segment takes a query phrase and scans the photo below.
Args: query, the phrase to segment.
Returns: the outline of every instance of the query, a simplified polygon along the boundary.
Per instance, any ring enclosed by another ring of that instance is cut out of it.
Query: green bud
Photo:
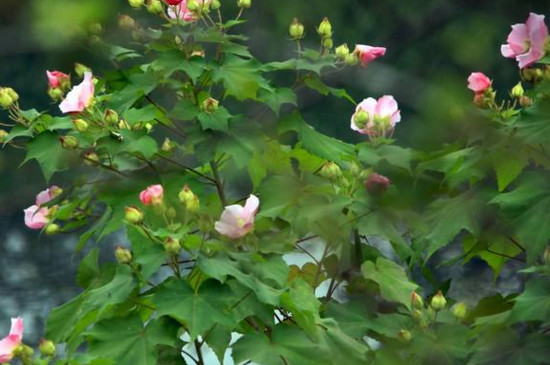
[[[515,98],[519,98],[523,96],[524,94],[524,90],[520,81],[512,89],[510,95]]]
[[[146,123],[144,126],[144,128],[148,133],[153,129],[153,125],[150,123]]]
[[[218,0],[212,0],[211,4],[210,2],[210,7],[212,10],[216,10],[220,9],[221,5],[220,1]]]
[[[8,138],[6,137],[10,134],[8,132],[2,129],[0,129],[0,143],[2,143]]]
[[[338,178],[342,176],[342,173],[340,168],[336,163],[332,162],[328,162],[323,165],[323,166],[319,172],[319,175],[330,179],[334,179]]]
[[[201,6],[196,0],[191,0],[187,1],[187,9],[192,12],[196,12],[200,10]]]
[[[359,176],[362,171],[361,167],[356,163],[351,161],[349,169],[352,175],[357,177],[358,176]]]
[[[39,350],[40,352],[43,356],[52,357],[54,356],[56,352],[56,348],[55,344],[51,341],[49,340],[41,339],[39,345]]]
[[[289,33],[292,39],[297,40],[301,39],[303,38],[305,29],[303,24],[300,23],[297,18],[294,18],[292,22],[289,27]]]
[[[344,63],[348,66],[354,66],[358,64],[360,62],[356,53],[352,52],[344,59]]]
[[[80,63],[75,63],[75,72],[79,77],[83,77],[86,72],[91,72],[91,69],[88,67]]]
[[[63,99],[64,94],[62,89],[58,88],[49,88],[48,90],[48,94],[50,98],[54,101],[58,101]]]
[[[15,101],[11,96],[9,90],[11,88],[0,88],[0,106],[5,109],[7,109],[11,107]]]
[[[341,45],[335,49],[335,53],[338,59],[342,60],[346,60],[346,58],[350,55],[350,51],[348,46],[347,44],[343,44]]]
[[[125,208],[125,213],[124,218],[128,223],[133,224],[138,224],[142,222],[143,222],[144,216],[143,212],[140,211],[137,207],[133,206],[129,206]]]
[[[210,98],[205,99],[202,104],[202,109],[207,113],[213,113],[217,111],[219,106],[219,101],[213,98],[209,97]]]
[[[364,129],[369,121],[369,114],[365,110],[361,109],[356,114],[354,118],[354,122],[358,129]]]
[[[163,12],[164,10],[162,3],[160,0],[149,0],[147,4],[147,11],[153,14],[159,14]]]
[[[5,88],[7,93],[11,98],[15,103],[19,98],[19,95],[16,93],[14,89],[8,87],[6,88]]]
[[[121,246],[116,246],[115,249],[115,257],[118,263],[121,264],[128,264],[132,262],[132,254],[130,250]]]
[[[325,17],[320,24],[317,30],[318,33],[321,37],[326,38],[331,38],[332,36],[332,26],[328,18],[329,17]]]
[[[45,228],[45,234],[48,235],[53,235],[57,234],[60,230],[60,226],[54,223],[50,223],[52,224],[48,224]]]
[[[430,305],[433,310],[438,311],[439,311],[445,308],[447,302],[441,291],[440,289],[432,299]]]
[[[122,29],[127,31],[131,31],[137,28],[137,24],[135,20],[130,16],[125,14],[121,14],[118,18],[118,26]]]
[[[71,150],[77,149],[79,145],[79,141],[76,137],[72,136],[63,136],[59,138],[59,139],[63,148]]]
[[[330,38],[323,38],[322,45],[325,49],[329,49],[333,48],[333,40]]]
[[[131,7],[138,8],[144,5],[144,0],[128,0],[129,3]]]
[[[200,202],[198,196],[192,192],[188,185],[185,185],[178,195],[178,197],[180,201],[185,207],[189,212],[196,213],[200,208]]]
[[[166,252],[171,255],[175,256],[179,254],[181,250],[181,246],[179,240],[171,237],[168,237],[164,243],[164,247]]]
[[[89,126],[87,122],[85,120],[81,119],[76,119],[72,121],[74,126],[76,130],[80,132],[86,132]]]
[[[99,35],[102,33],[103,29],[101,24],[99,23],[92,23],[89,28],[89,32],[94,35]]]
[[[250,8],[251,6],[251,0],[238,0],[237,3],[238,7],[243,8]]]
[[[121,129],[125,129],[130,130],[131,128],[127,122],[123,119],[120,119],[118,123],[118,128]]]
[[[406,343],[410,342],[412,338],[412,335],[410,331],[403,329],[401,329],[398,334],[399,339]]]
[[[418,309],[423,309],[424,307],[424,303],[421,296],[415,292],[413,291],[411,295],[411,304],[413,308]]]
[[[162,145],[161,150],[165,152],[171,152],[175,147],[176,146],[175,143],[168,138],[165,138],[165,139]]]
[[[91,166],[95,166],[100,163],[100,160],[98,156],[95,152],[89,151],[87,151],[83,153],[83,156],[85,160],[84,162],[88,165]]]
[[[529,107],[533,104],[533,100],[530,98],[524,95],[519,98],[519,102],[522,107]]]
[[[111,125],[114,125],[118,123],[119,121],[119,117],[116,111],[115,111],[111,109],[107,109],[104,113],[104,118],[105,122]]]
[[[462,320],[466,317],[467,313],[467,307],[466,303],[462,302],[457,302],[451,309],[451,311],[456,318],[460,320]]]

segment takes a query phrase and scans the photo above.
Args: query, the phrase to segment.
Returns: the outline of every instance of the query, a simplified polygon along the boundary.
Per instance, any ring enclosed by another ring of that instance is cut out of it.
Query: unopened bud
[[[362,109],[360,109],[355,115],[354,120],[354,124],[360,129],[364,129],[369,121],[370,119],[368,112]]]
[[[319,175],[330,179],[334,179],[338,178],[342,176],[342,173],[340,168],[336,163],[332,162],[328,162],[323,165],[323,166],[319,172]]]
[[[0,129],[0,143],[3,143],[7,138],[9,134],[8,132],[2,129]]]
[[[85,120],[81,119],[76,119],[72,121],[74,126],[76,130],[80,132],[84,132],[87,131],[89,125],[88,124]]]
[[[440,289],[432,299],[430,305],[433,310],[438,311],[439,311],[445,308],[447,302],[441,291]]]
[[[523,96],[524,94],[524,90],[520,81],[512,89],[510,95],[515,98],[519,98]]]
[[[174,238],[168,237],[164,243],[164,247],[166,252],[171,255],[175,255],[174,256],[179,254],[181,250],[181,246],[179,240]]]
[[[75,66],[75,72],[79,77],[83,77],[85,73],[90,72],[91,72],[91,69],[85,65],[80,63],[75,63],[74,68]]]
[[[145,130],[148,132],[149,132],[153,129],[153,125],[150,123],[146,123],[144,126]]]
[[[411,295],[411,304],[413,308],[418,309],[423,309],[424,307],[424,303],[422,297],[417,293],[413,291]]]
[[[122,29],[128,31],[132,31],[132,30],[136,29],[137,25],[136,21],[130,16],[125,14],[121,14],[118,18],[118,26]]]
[[[5,109],[7,109],[11,107],[16,100],[12,97],[12,93],[10,92],[11,88],[0,88],[0,106]]]
[[[320,24],[317,30],[319,35],[324,38],[331,38],[332,36],[332,26],[328,18],[329,17],[325,17]]]
[[[128,264],[132,262],[132,254],[130,250],[121,246],[116,246],[115,249],[115,257],[118,263],[121,264]]]
[[[138,8],[144,5],[144,0],[128,0],[129,3],[131,7]]]
[[[171,152],[175,147],[176,146],[174,142],[168,138],[165,138],[165,139],[161,147],[161,150],[165,152]]]
[[[51,341],[49,340],[41,339],[39,345],[39,350],[42,355],[48,357],[52,357],[54,356],[56,352],[56,348],[55,344]]]
[[[45,228],[45,234],[48,235],[53,235],[57,234],[60,230],[60,226],[54,223],[50,223],[52,224],[48,224]]]
[[[533,104],[533,100],[530,98],[524,95],[519,98],[519,102],[522,107],[529,107]]]
[[[220,1],[218,0],[212,0],[210,4],[210,7],[212,10],[216,10],[220,9],[221,5]]]
[[[385,193],[388,189],[390,184],[390,180],[386,177],[382,175],[375,173],[370,174],[365,183],[365,187],[371,196],[379,196]]]
[[[128,223],[133,224],[138,224],[142,222],[144,218],[144,214],[137,207],[133,206],[129,206],[125,208],[125,213],[124,218]]]
[[[160,0],[149,0],[147,4],[147,11],[153,14],[159,14],[163,12],[163,6]]]
[[[292,39],[297,40],[303,38],[305,29],[303,24],[300,23],[297,18],[294,18],[292,22],[289,27],[289,33]]]
[[[111,125],[114,125],[118,123],[119,121],[119,117],[116,111],[115,111],[111,109],[107,109],[106,111],[105,109],[104,118],[105,122]]]
[[[332,38],[323,38],[322,44],[323,48],[327,49],[331,49],[333,46],[333,42]]]
[[[406,343],[410,342],[412,338],[412,335],[410,331],[403,329],[401,329],[398,334],[399,339]]]
[[[197,0],[191,0],[187,1],[187,9],[192,12],[196,12],[199,10],[200,10],[201,5],[199,4]]]
[[[64,94],[62,89],[60,88],[49,88],[48,91],[48,96],[54,101],[58,101],[62,99],[63,99]]]
[[[213,98],[209,97],[203,101],[202,106],[203,110],[207,113],[213,113],[217,111],[219,106],[219,101]]]
[[[467,313],[467,307],[466,303],[462,302],[457,302],[451,309],[451,310],[454,316],[458,319],[462,320],[466,317]]]
[[[95,152],[91,151],[87,151],[83,153],[83,157],[85,161],[84,161],[87,165],[91,166],[95,166],[100,163],[100,161],[99,157]]]
[[[78,148],[79,144],[79,140],[76,137],[72,136],[63,136],[59,138],[59,139],[63,148],[71,150]]]
[[[359,63],[359,59],[356,53],[354,52],[352,52],[345,58],[344,63],[348,66],[354,66],[358,64]]]
[[[343,44],[341,45],[335,49],[335,53],[338,59],[343,60],[347,60],[345,59],[349,56],[350,52],[349,48],[347,44]]]
[[[193,213],[197,212],[200,208],[200,201],[197,195],[192,192],[188,185],[185,185],[178,195],[178,197],[181,203],[185,206],[186,210]]]
[[[251,6],[251,0],[238,0],[237,3],[238,7],[243,8],[250,8]]]

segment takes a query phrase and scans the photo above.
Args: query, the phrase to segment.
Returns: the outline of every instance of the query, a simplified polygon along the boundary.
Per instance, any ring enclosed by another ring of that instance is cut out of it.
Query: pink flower
[[[0,363],[6,363],[12,360],[14,350],[21,344],[23,335],[23,321],[21,317],[16,318],[11,318],[11,329],[9,335],[0,340]]]
[[[197,14],[188,9],[187,4],[187,0],[183,0],[176,5],[168,8],[168,16],[173,19],[180,19],[191,22],[198,20]],[[208,5],[212,0],[198,0],[199,5]]]
[[[477,94],[482,93],[491,88],[492,83],[490,79],[486,75],[481,72],[472,72],[468,78],[468,88],[473,91]]]
[[[62,193],[62,189],[54,185],[36,195],[35,204],[24,210],[25,216],[25,224],[28,228],[33,229],[41,229],[51,221],[48,216],[50,212],[50,209],[46,207],[40,207],[44,204],[50,201]]]
[[[48,80],[49,82],[49,87],[52,88],[57,88],[62,87],[62,86],[67,84],[68,81],[70,81],[70,76],[62,72],[58,71],[46,71]]]
[[[365,45],[356,45],[355,50],[362,65],[364,68],[369,63],[381,56],[384,56],[386,52],[386,48],[382,47],[376,47]]]
[[[244,207],[240,205],[232,205],[225,207],[220,219],[220,220],[215,223],[215,229],[221,234],[233,239],[236,239],[245,236],[253,228],[254,218],[259,206],[259,199],[254,195],[250,195]]]
[[[531,12],[525,24],[516,24],[512,26],[512,30],[507,39],[507,44],[501,46],[501,52],[504,57],[511,58],[515,58],[518,63],[520,70],[540,60],[545,54],[545,47],[548,37],[548,28],[544,22],[545,16],[532,13]]]
[[[398,122],[400,122],[401,118],[397,103],[392,96],[385,95],[377,100],[373,98],[368,98],[364,100],[357,106],[354,114],[351,119],[351,129],[363,134],[374,136],[382,135],[392,130]]]
[[[150,205],[151,204],[156,205],[162,203],[163,196],[164,192],[163,193],[163,188],[161,185],[157,184],[158,185],[152,185],[148,187],[140,193],[139,197],[142,203],[146,205]]]
[[[86,72],[84,76],[84,80],[80,84],[76,86],[68,93],[66,97],[59,106],[60,110],[64,113],[77,113],[81,112],[89,106],[92,100],[94,93],[94,86],[92,78],[92,73]]]

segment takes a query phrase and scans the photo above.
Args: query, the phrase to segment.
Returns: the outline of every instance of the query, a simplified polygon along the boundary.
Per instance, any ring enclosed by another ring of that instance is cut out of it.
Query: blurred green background
[[[550,0],[506,0],[490,1],[468,0],[315,0],[253,0],[253,6],[247,13],[248,23],[243,26],[250,37],[251,52],[263,60],[284,60],[294,55],[296,45],[288,40],[287,29],[292,17],[297,17],[307,28],[306,46],[319,47],[315,26],[327,15],[333,24],[335,45],[346,42],[351,46],[357,43],[388,47],[387,55],[365,68],[349,70],[326,76],[327,82],[336,87],[346,87],[356,100],[390,94],[395,96],[402,111],[402,121],[395,135],[400,144],[427,150],[456,139],[464,125],[477,122],[471,103],[472,95],[466,87],[466,79],[471,71],[481,71],[490,76],[500,94],[505,94],[519,80],[516,63],[500,56],[500,45],[506,40],[511,24],[525,21],[530,11],[549,15]],[[106,64],[91,51],[85,34],[90,24],[100,22],[111,35],[119,31],[116,26],[117,14],[127,13],[137,18],[147,16],[146,12],[135,12],[122,0],[0,0],[0,85],[14,87],[21,96],[21,107],[58,112],[47,96],[46,70],[72,71],[74,62],[83,62],[100,74]],[[53,241],[24,229],[22,209],[32,204],[35,193],[45,188],[43,177],[34,163],[17,168],[24,155],[19,150],[5,149],[0,153],[0,286],[0,333],[4,333],[9,315],[20,311],[33,327],[35,341],[43,325],[43,319],[53,305],[58,305],[73,294],[74,260],[72,254],[72,237],[57,238]],[[306,92],[299,100],[307,120],[323,132],[350,142],[358,142],[360,137],[349,130],[349,120],[354,107],[345,100],[335,100]],[[236,0],[222,0],[222,8],[228,17],[236,13]],[[6,262],[15,263],[21,267],[17,270],[7,270]],[[0,113],[0,121],[7,119],[5,114]]]

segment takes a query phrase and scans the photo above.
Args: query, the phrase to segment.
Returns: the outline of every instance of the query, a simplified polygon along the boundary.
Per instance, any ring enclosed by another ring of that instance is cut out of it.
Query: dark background
[[[500,44],[504,43],[512,24],[525,21],[530,11],[549,15],[550,1],[503,0],[499,1],[403,0],[308,0],[253,0],[253,6],[246,14],[250,22],[242,27],[247,28],[253,54],[264,60],[285,60],[295,53],[295,44],[287,39],[288,24],[295,15],[306,25],[307,38],[305,44],[317,49],[318,41],[314,27],[327,15],[333,24],[335,46],[346,42],[352,47],[356,43],[388,47],[387,55],[364,69],[349,70],[326,78],[333,87],[346,87],[356,100],[388,94],[394,95],[402,111],[402,121],[395,135],[400,144],[426,150],[454,140],[460,132],[461,122],[472,122],[471,92],[466,88],[466,79],[471,71],[482,71],[494,79],[494,87],[505,95],[518,80],[518,70],[514,61],[500,56]],[[24,156],[22,151],[5,148],[0,155],[0,337],[8,331],[10,317],[20,313],[26,321],[26,339],[35,343],[43,331],[44,320],[51,308],[68,300],[79,291],[74,285],[75,264],[79,259],[72,254],[76,238],[69,236],[44,237],[24,227],[22,210],[32,204],[36,193],[47,186],[35,162],[19,167]],[[101,22],[112,37],[116,31],[116,14],[127,13],[138,18],[148,13],[131,11],[124,0],[0,0],[0,85],[13,87],[20,95],[22,108],[57,111],[47,96],[46,69],[72,72],[73,62],[81,62],[93,67],[99,75],[106,64],[89,50],[85,29],[92,23]],[[354,108],[346,100],[333,100],[309,94],[300,102],[308,121],[321,131],[349,142],[358,142],[360,137],[349,130],[349,120]],[[479,292],[473,283],[491,282],[491,274],[479,264],[473,268],[459,268],[445,275],[464,273],[473,280],[464,284],[462,291]],[[236,13],[234,0],[221,0],[226,19]],[[499,285],[512,290],[516,284],[506,278]],[[115,236],[101,244],[112,245],[121,237]],[[6,121],[6,115],[0,112],[0,121]]]

